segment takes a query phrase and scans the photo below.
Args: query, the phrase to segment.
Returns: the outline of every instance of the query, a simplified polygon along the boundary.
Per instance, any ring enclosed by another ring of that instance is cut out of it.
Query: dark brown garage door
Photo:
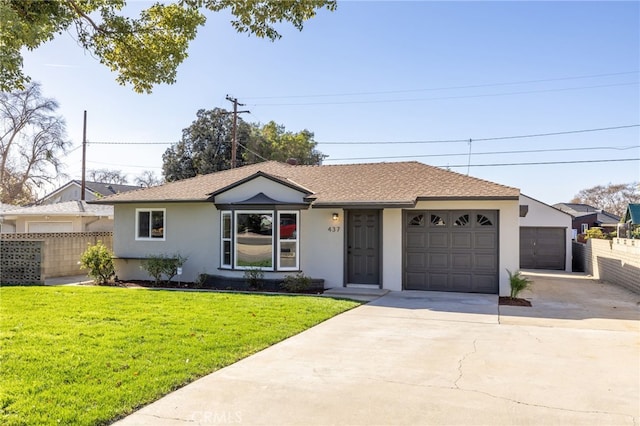
[[[493,294],[498,293],[498,212],[493,210],[451,210],[447,211],[404,211],[404,224],[403,288],[409,290],[421,290],[488,293]]]
[[[538,269],[561,270],[565,270],[565,257],[566,253],[565,238],[565,228],[534,227],[520,227],[520,268],[527,269]]]

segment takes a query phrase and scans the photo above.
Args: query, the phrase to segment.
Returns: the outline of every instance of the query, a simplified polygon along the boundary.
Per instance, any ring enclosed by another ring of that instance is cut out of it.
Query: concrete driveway
[[[195,382],[121,420],[118,425],[188,425],[226,424],[269,425],[640,425],[640,297],[620,288],[594,282],[581,275],[531,273],[534,283],[533,292],[522,295],[532,300],[533,308],[498,306],[497,296],[430,292],[391,293],[375,301],[333,318],[313,328]]]

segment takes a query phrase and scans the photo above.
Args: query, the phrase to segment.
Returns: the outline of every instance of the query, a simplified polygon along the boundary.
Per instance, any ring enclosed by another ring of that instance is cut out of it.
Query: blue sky
[[[190,125],[198,109],[232,108],[225,95],[237,97],[251,112],[242,118],[255,122],[275,121],[292,131],[313,130],[319,149],[329,156],[324,164],[416,160],[518,188],[526,194],[547,203],[566,202],[581,189],[600,184],[640,181],[640,161],[537,165],[485,166],[499,164],[640,159],[640,127],[550,136],[483,141],[479,139],[625,126],[640,124],[640,2],[444,2],[338,2],[337,12],[322,11],[299,32],[284,23],[280,28],[283,38],[275,43],[233,32],[227,13],[211,14],[190,48],[189,57],[179,68],[176,85],[156,87],[151,95],[137,93],[116,83],[114,74],[77,46],[71,35],[66,33],[35,51],[25,53],[25,72],[42,84],[45,95],[59,100],[73,148],[81,147],[83,110],[87,111],[89,142],[172,142],[180,139],[182,129]],[[111,168],[124,171],[131,180],[147,168],[161,175],[162,155],[169,145],[88,145],[87,169]],[[81,149],[76,149],[64,158],[69,178],[81,178]],[[129,4],[130,14],[151,4],[142,1]],[[410,141],[467,140],[471,142],[423,143],[400,143]],[[507,151],[540,151],[523,153],[488,154]]]

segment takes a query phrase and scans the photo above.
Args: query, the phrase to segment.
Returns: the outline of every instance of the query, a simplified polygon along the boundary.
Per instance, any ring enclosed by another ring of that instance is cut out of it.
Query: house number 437
[[[328,231],[331,232],[338,232],[340,231],[340,227],[338,226],[330,226],[329,228],[328,226]]]

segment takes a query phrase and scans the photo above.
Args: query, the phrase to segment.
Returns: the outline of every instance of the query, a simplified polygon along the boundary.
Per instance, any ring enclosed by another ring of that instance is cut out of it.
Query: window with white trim
[[[589,229],[589,225],[586,223],[582,223],[581,226],[581,233],[584,234],[585,234],[588,229]]]
[[[221,267],[237,269],[260,268],[264,270],[281,271],[292,271],[299,270],[299,211],[250,210],[252,211],[221,211]]]
[[[166,209],[162,208],[160,209],[136,209],[136,222],[135,226],[136,230],[136,240],[144,240],[163,241],[165,240],[166,222]]]
[[[231,226],[231,212],[223,212],[221,216],[221,265],[224,267],[232,267],[231,258],[232,237]]]

